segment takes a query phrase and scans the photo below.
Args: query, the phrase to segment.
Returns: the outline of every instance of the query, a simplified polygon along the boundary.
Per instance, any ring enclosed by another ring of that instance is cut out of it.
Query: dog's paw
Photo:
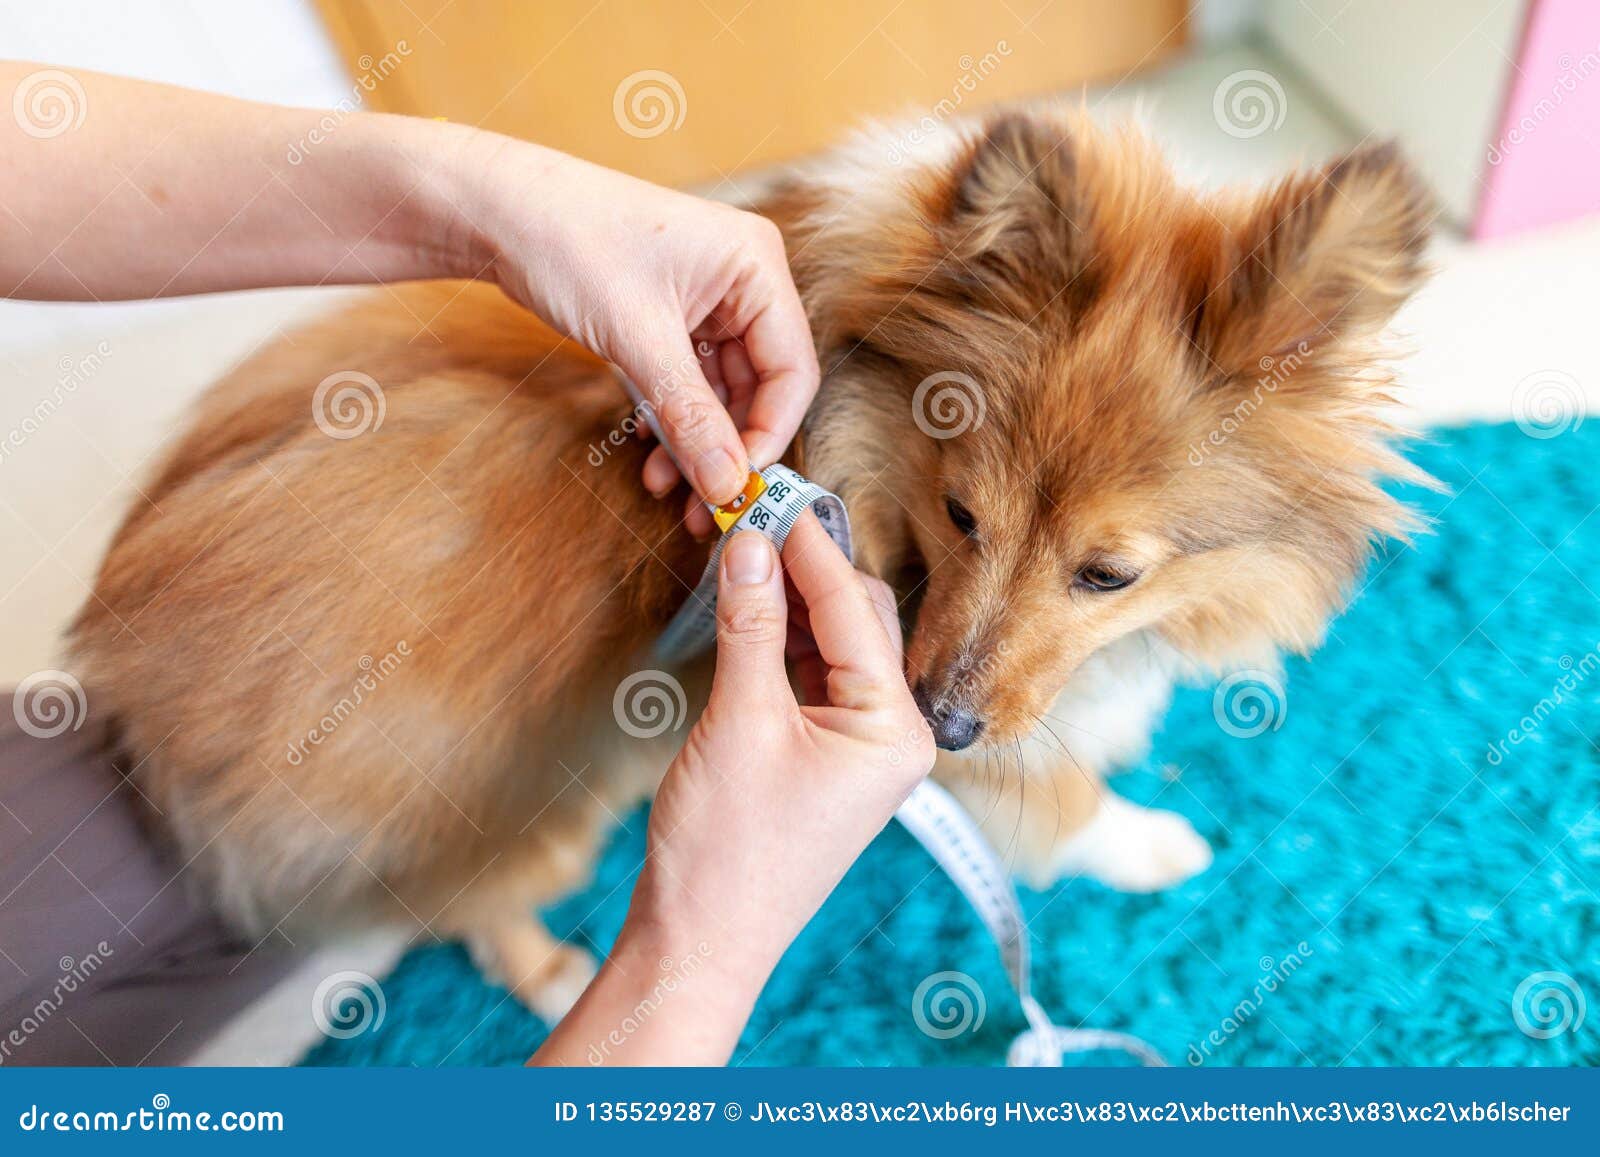
[[[469,938],[468,945],[473,960],[488,979],[504,987],[551,1028],[565,1016],[596,974],[598,966],[593,956],[585,950],[570,944],[554,941],[544,929],[530,921],[525,928],[518,926],[497,928],[491,936]]]
[[[1048,883],[1070,875],[1086,875],[1120,891],[1151,892],[1178,884],[1205,870],[1213,860],[1210,846],[1184,817],[1174,812],[1141,807],[1107,791],[1095,816],[1083,827],[1058,843],[1050,860],[1049,880],[1034,883]]]
[[[548,1026],[552,1027],[565,1016],[595,977],[598,966],[594,957],[585,950],[562,943],[550,963],[532,982],[517,986],[513,991],[524,1004]]]

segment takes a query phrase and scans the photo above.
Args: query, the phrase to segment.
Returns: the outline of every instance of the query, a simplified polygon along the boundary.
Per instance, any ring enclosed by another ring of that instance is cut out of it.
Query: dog
[[[1381,484],[1420,477],[1400,453],[1382,332],[1423,277],[1429,198],[1392,146],[1366,147],[1262,191],[1199,193],[1182,187],[1147,140],[1067,112],[1009,110],[933,133],[915,158],[891,165],[876,131],[777,178],[755,206],[781,226],[825,377],[789,460],[847,502],[862,568],[893,583],[906,607],[908,679],[943,751],[935,774],[962,797],[1021,876],[1039,886],[1078,873],[1133,891],[1173,885],[1206,867],[1211,849],[1177,814],[1139,808],[1104,788],[1103,777],[1140,758],[1178,680],[1312,650],[1379,542],[1407,534],[1413,519]],[[615,818],[651,793],[707,688],[704,665],[670,674],[669,727],[619,726],[623,690],[651,663],[647,648],[691,590],[709,551],[636,481],[646,450],[608,367],[482,283],[419,283],[385,289],[254,356],[216,384],[118,532],[70,637],[71,662],[115,724],[126,768],[197,886],[243,931],[399,919],[426,935],[463,938],[482,967],[545,1019],[560,1017],[594,971],[588,953],[550,937],[533,910],[581,884]]]

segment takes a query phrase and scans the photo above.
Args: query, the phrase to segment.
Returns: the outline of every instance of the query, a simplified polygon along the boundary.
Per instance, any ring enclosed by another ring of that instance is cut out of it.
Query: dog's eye
[[[960,533],[966,536],[972,536],[977,531],[977,521],[974,515],[963,505],[954,498],[947,497],[946,504],[947,513],[951,522]]]
[[[1138,574],[1127,574],[1114,570],[1104,564],[1093,564],[1080,571],[1077,577],[1077,584],[1091,590],[1104,592],[1118,590],[1129,586],[1138,578]]]

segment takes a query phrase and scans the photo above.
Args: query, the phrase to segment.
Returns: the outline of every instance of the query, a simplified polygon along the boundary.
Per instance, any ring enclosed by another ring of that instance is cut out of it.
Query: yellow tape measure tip
[[[752,470],[749,474],[743,491],[727,504],[712,507],[713,519],[721,532],[726,533],[748,510],[767,489],[767,482],[760,473]]]

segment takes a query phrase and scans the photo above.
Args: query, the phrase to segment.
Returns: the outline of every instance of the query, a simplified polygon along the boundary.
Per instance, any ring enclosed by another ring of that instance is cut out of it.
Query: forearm
[[[56,137],[36,137],[9,123],[0,167],[0,287],[6,296],[42,299],[127,299],[268,286],[366,282],[482,274],[493,255],[464,208],[473,198],[465,183],[475,154],[492,153],[494,137],[460,125],[360,113],[348,117],[312,144],[327,113],[259,105],[205,93],[74,70],[84,92],[82,124]],[[0,91],[14,91],[40,65],[0,62]]]
[[[773,965],[765,955],[755,956],[720,935],[697,939],[689,921],[678,920],[666,925],[630,917],[613,950],[593,982],[528,1063],[547,1066],[622,1065],[721,1066],[728,1061]]]

